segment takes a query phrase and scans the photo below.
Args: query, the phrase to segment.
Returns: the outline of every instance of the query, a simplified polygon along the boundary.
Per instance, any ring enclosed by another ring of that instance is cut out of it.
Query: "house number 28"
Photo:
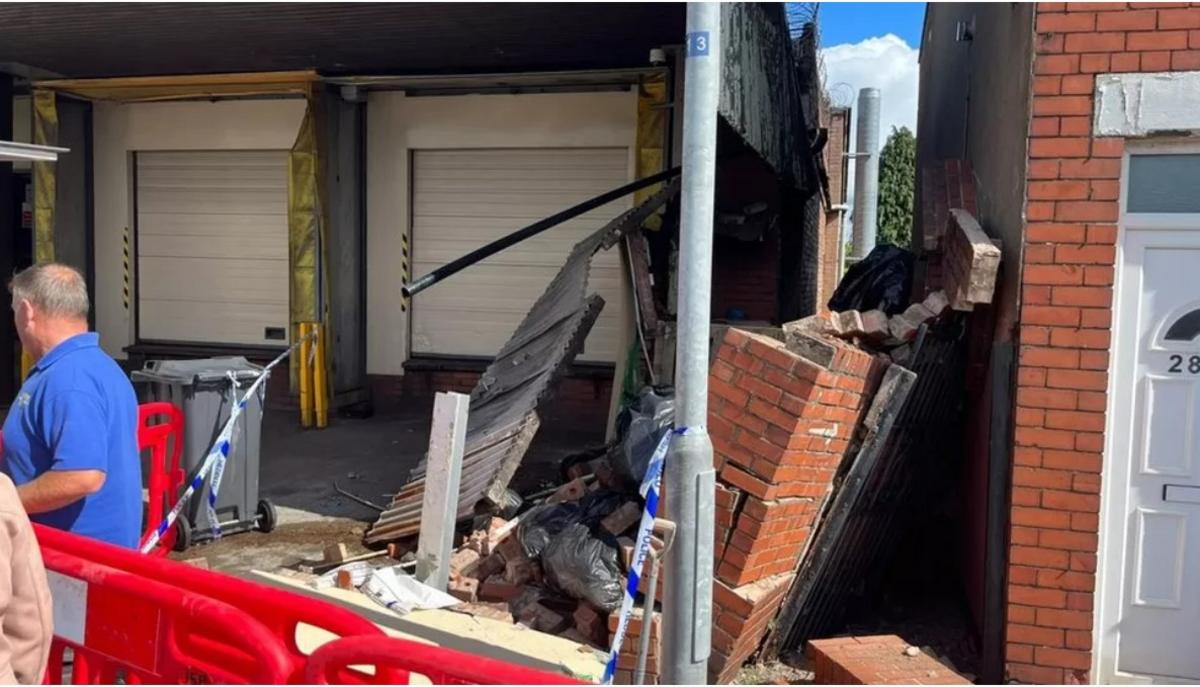
[[[1178,374],[1184,372],[1185,358],[1181,355],[1176,354],[1170,356],[1170,363],[1169,372]],[[1200,355],[1192,355],[1186,359],[1186,372],[1192,374],[1200,374]]]

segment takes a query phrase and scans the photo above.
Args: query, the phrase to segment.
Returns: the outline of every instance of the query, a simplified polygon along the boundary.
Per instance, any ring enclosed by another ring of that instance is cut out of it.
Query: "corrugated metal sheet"
[[[801,97],[803,86],[782,3],[723,3],[721,17],[722,43],[722,67],[719,112],[732,129],[783,178],[804,189],[816,190],[816,181],[812,176],[814,154],[809,148],[808,129]]]
[[[853,600],[877,588],[880,574],[894,555],[908,524],[926,501],[933,484],[954,470],[946,461],[956,454],[955,432],[960,424],[963,373],[965,347],[962,320],[954,320],[933,330],[922,329],[910,368],[917,375],[888,427],[883,421],[867,438],[846,475],[825,518],[801,564],[796,581],[778,621],[781,652],[799,651],[809,639],[824,637],[837,630]]]
[[[678,177],[648,200],[619,216],[575,246],[561,269],[483,374],[472,392],[458,510],[460,519],[473,514],[478,503],[501,504],[504,493],[538,427],[538,407],[550,396],[555,381],[565,372],[581,348],[605,301],[598,295],[587,295],[588,276],[593,257],[598,251],[612,247],[625,233],[637,230],[645,220],[679,190]],[[367,543],[379,543],[416,534],[419,529],[426,466],[423,461],[367,534]]]
[[[680,42],[684,31],[684,4],[657,3],[203,3],[6,3],[0,4],[0,62],[14,62],[48,70],[66,77],[92,77],[292,70],[314,68],[330,74],[413,74],[644,67],[650,48]]]

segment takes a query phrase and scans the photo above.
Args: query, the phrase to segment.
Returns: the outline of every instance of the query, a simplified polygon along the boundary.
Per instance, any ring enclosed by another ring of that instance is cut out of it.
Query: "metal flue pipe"
[[[856,138],[854,205],[852,227],[852,258],[861,259],[871,252],[876,245],[879,165],[880,149],[879,138],[881,92],[876,88],[864,88],[859,91]]]
[[[721,52],[720,3],[690,2],[687,7],[687,44],[683,109],[683,143],[676,367],[676,426],[687,430],[673,441],[665,468],[667,518],[677,524],[675,542],[667,554],[662,635],[664,664],[661,682],[668,684],[706,684],[711,642],[715,472],[713,468],[713,447],[706,430],[715,175]]]
[[[663,172],[640,179],[592,198],[525,227],[492,242],[446,264],[402,287],[402,296],[409,298],[452,275],[509,247],[576,217],[639,190],[670,179],[681,173],[681,167],[675,167]]]

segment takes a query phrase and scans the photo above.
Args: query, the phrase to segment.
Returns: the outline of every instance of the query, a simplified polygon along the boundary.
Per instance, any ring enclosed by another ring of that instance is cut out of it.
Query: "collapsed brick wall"
[[[1104,437],[1121,162],[1124,138],[1092,136],[1095,78],[1100,73],[1190,70],[1200,67],[1200,5],[1184,3],[1039,3],[1037,7],[1032,110],[1029,132],[1019,360],[1007,595],[1006,668],[1011,679],[1037,683],[1088,682],[1091,677],[1102,456]]]
[[[917,236],[918,246],[924,258],[925,267],[923,284],[918,284],[914,299],[918,300],[929,293],[946,288],[946,276],[943,269],[944,237],[951,221],[950,209],[965,209],[973,216],[978,216],[974,172],[968,160],[949,159],[938,161],[922,169],[921,192],[921,221]]]
[[[887,363],[839,340],[821,341],[833,353],[826,365],[816,364],[775,339],[731,328],[727,331],[711,369],[708,428],[714,447],[714,462],[718,473],[715,556],[713,651],[709,667],[710,681],[726,683],[757,649],[786,594],[822,506],[849,449],[852,436]]]

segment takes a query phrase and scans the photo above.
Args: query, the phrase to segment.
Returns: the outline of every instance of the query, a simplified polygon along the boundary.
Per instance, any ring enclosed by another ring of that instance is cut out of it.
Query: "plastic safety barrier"
[[[65,682],[64,657],[68,647],[73,654],[69,677],[71,684],[193,684],[197,682],[279,684],[288,679],[293,663],[281,641],[249,613],[213,599],[135,574],[109,567],[54,548],[43,547],[42,551],[54,599],[55,631],[46,681],[57,685]]]
[[[304,679],[307,684],[410,684],[411,675],[422,675],[433,684],[515,684],[520,685],[585,684],[562,675],[515,665],[444,648],[391,637],[355,637],[335,640],[313,651]],[[350,671],[349,666],[372,666],[376,674],[363,681],[364,674]]]
[[[166,516],[178,495],[186,477],[181,462],[184,432],[184,417],[180,407],[168,402],[154,402],[140,405],[137,437],[139,451],[149,451],[147,528],[142,537],[141,543],[145,543],[153,533],[153,527]],[[158,542],[151,555],[165,557],[174,547],[179,531],[172,527]]]
[[[367,636],[384,637],[382,630],[364,618],[343,608],[298,594],[166,559],[154,557],[35,524],[34,528],[44,554],[53,551],[62,551],[94,563],[132,574],[141,579],[156,581],[234,607],[254,618],[285,650],[289,664],[286,682],[301,682],[309,657],[298,645],[298,633],[302,625],[312,626],[338,637]],[[382,677],[391,677],[385,670]],[[370,677],[362,674],[360,680]]]

